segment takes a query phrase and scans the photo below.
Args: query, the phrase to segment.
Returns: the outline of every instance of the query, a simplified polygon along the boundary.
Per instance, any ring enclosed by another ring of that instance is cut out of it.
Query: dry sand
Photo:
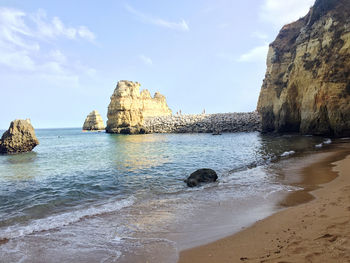
[[[294,262],[350,262],[350,155],[331,165],[330,159],[325,160],[321,163],[313,164],[305,169],[306,175],[304,180],[312,180],[318,177],[317,173],[328,173],[331,180],[337,171],[340,176],[311,193],[317,198],[309,202],[286,209],[271,216],[236,234],[209,244],[180,252],[179,263],[197,263],[215,262],[219,263],[230,262],[277,262],[281,263]],[[349,152],[349,144],[338,148],[338,155]],[[296,196],[291,195],[285,201],[289,204]]]

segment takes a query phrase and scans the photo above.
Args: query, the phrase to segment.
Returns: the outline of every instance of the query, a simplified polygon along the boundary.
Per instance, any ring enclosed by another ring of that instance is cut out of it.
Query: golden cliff
[[[142,133],[146,132],[143,127],[144,120],[149,117],[167,116],[172,114],[166,102],[166,98],[157,91],[152,99],[149,90],[143,90],[140,94],[140,84],[137,82],[133,82],[124,80],[118,82],[116,89],[111,97],[111,101],[109,105],[107,117],[108,117],[106,131],[110,133],[123,133],[125,134]]]
[[[303,134],[350,136],[350,0],[316,0],[315,4],[307,15],[294,23],[284,26],[274,42],[270,45],[267,60],[267,70],[258,102],[258,110],[262,118],[262,129],[266,132],[299,132]]]

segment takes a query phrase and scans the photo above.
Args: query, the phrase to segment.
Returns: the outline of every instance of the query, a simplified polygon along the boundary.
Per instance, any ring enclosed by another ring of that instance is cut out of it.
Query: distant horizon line
[[[34,127],[35,130],[44,129],[79,129],[77,128],[82,129],[82,127],[52,127],[48,128],[50,127],[40,128],[36,128]],[[0,128],[0,131],[4,131],[8,130],[8,128]]]

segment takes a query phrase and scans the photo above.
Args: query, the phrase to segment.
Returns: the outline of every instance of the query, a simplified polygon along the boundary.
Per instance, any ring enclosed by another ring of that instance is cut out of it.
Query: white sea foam
[[[117,243],[120,243],[121,242],[123,238],[118,236],[116,236],[111,240]]]
[[[294,186],[288,186],[278,185],[274,185],[276,186],[271,186],[271,188],[268,192],[263,195],[263,198],[266,199],[270,196],[276,193],[283,192],[290,192],[295,191],[303,189],[302,188]]]
[[[280,155],[281,157],[285,157],[295,154],[295,151],[287,151],[285,152]]]
[[[332,142],[332,140],[331,139],[327,139],[322,143],[327,144],[331,144]]]
[[[315,148],[321,148],[325,145],[333,143],[332,142],[332,140],[330,139],[326,139],[326,140],[319,144],[315,145]]]
[[[34,220],[25,226],[21,225],[17,225],[11,226],[3,230],[0,229],[0,239],[6,238],[9,239],[23,236],[31,234],[37,232],[45,231],[69,225],[79,221],[86,217],[95,216],[116,211],[117,211],[125,207],[129,207],[134,203],[135,199],[132,195],[131,197],[122,200],[112,201],[106,204],[101,205],[97,206],[93,206],[88,208],[70,212],[60,214],[51,216],[45,218],[39,219]]]

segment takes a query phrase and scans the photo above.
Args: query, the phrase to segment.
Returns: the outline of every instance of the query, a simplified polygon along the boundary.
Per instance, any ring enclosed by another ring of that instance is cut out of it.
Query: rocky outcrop
[[[89,131],[98,130],[105,130],[105,126],[103,120],[101,116],[96,109],[89,114],[85,120],[83,127],[83,130],[91,130]]]
[[[203,168],[205,169],[200,169],[194,172],[185,180],[183,181],[190,187],[194,187],[199,185],[203,183],[207,183],[214,182],[218,179],[218,177],[215,171],[211,169]]]
[[[108,118],[106,131],[110,133],[122,133],[126,134],[141,133],[145,132],[143,126],[145,118],[160,116],[167,116],[173,114],[167,105],[167,104],[164,96],[157,92],[152,99],[149,90],[143,90],[140,94],[140,84],[137,82],[133,82],[124,80],[118,82],[116,89],[111,97],[111,101],[108,108]]]
[[[0,154],[13,154],[17,153],[28,152],[32,150],[36,146],[40,143],[37,138],[33,127],[28,119],[26,120],[18,120],[12,121],[9,128],[2,136],[0,143]]]
[[[315,4],[307,15],[294,23],[284,26],[274,42],[270,45],[267,60],[267,69],[258,103],[258,110],[262,118],[262,131],[289,132],[299,132],[303,134],[350,136],[350,7],[350,0],[316,0]]]
[[[244,132],[261,131],[260,115],[256,112],[249,112],[247,113],[231,113],[211,114],[175,115],[159,117],[146,118],[142,127],[149,133],[204,133],[237,132]]]

